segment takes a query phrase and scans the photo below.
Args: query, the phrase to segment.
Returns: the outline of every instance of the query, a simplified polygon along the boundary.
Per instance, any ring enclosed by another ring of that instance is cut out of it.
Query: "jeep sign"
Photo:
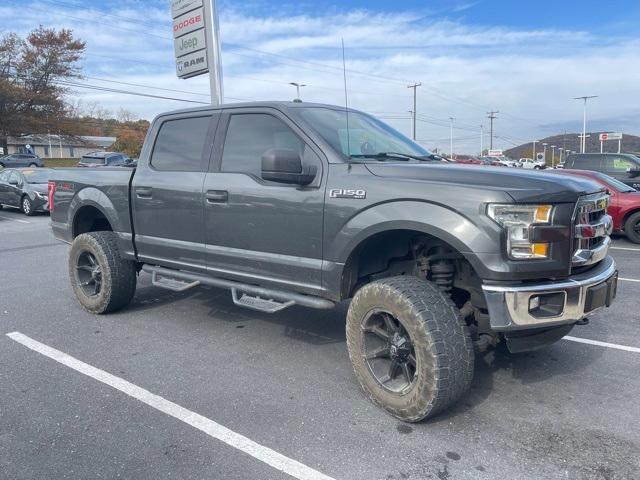
[[[174,50],[176,58],[181,57],[187,54],[206,48],[205,31],[204,29],[200,29],[180,37],[174,40]]]
[[[187,78],[195,76],[208,71],[208,67],[207,54],[206,50],[202,50],[181,57],[176,60],[176,68],[177,76],[181,78]]]

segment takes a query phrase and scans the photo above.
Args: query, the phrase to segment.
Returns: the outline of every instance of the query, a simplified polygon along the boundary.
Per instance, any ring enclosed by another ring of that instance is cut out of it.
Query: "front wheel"
[[[29,197],[25,195],[22,199],[21,203],[21,207],[22,211],[25,215],[30,216],[34,215],[33,206],[33,205]]]
[[[629,217],[626,222],[624,227],[627,238],[631,241],[635,243],[640,243],[640,212],[636,212]]]
[[[435,415],[452,405],[469,389],[472,380],[474,367],[474,350],[468,330],[458,310],[445,293],[433,283],[411,276],[398,276],[374,282],[364,286],[355,295],[348,310],[346,332],[348,350],[357,377],[362,388],[372,401],[395,417],[408,422],[416,422]]]
[[[39,166],[35,163],[30,163],[28,166],[28,167],[33,168],[35,168]]]
[[[136,286],[136,263],[121,258],[115,233],[108,231],[100,231],[82,234],[75,238],[70,251],[68,267],[71,283],[75,294],[83,308],[92,313],[99,314],[113,312],[122,308],[129,304],[135,292]]]

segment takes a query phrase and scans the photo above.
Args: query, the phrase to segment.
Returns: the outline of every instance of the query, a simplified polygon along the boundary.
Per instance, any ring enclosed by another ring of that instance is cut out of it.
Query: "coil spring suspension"
[[[430,264],[431,278],[433,282],[446,292],[450,292],[452,288],[455,270],[453,263],[447,260],[438,260]]]

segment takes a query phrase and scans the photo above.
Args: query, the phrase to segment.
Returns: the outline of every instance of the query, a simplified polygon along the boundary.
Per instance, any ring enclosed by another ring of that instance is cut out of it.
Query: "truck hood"
[[[374,175],[391,179],[395,179],[454,184],[479,189],[495,190],[507,193],[516,203],[534,203],[541,202],[554,203],[575,202],[579,196],[604,190],[599,184],[586,178],[561,176],[541,171],[529,171],[507,167],[498,167],[425,163],[367,163],[366,167]]]

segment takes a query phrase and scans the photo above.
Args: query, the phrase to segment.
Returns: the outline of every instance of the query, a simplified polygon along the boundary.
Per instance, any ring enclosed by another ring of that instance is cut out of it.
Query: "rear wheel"
[[[377,281],[364,286],[354,296],[347,315],[347,343],[350,357],[357,377],[363,389],[373,402],[401,420],[415,422],[437,414],[455,403],[469,388],[473,377],[474,353],[467,327],[454,304],[435,284],[412,276],[400,276]]]
[[[625,224],[625,232],[629,240],[635,243],[640,243],[640,212],[636,212],[630,216],[627,220]]]
[[[39,166],[35,163],[30,163],[28,166],[31,168],[35,168]]]
[[[34,215],[33,206],[33,205],[29,197],[25,195],[22,199],[21,204],[21,209],[24,214],[28,216],[30,216]]]
[[[120,309],[129,304],[135,292],[136,286],[136,264],[132,261],[122,259],[119,252],[116,235],[112,232],[101,231],[82,234],[75,238],[70,251],[68,269],[73,290],[81,305],[89,312],[99,314],[112,312]]]

